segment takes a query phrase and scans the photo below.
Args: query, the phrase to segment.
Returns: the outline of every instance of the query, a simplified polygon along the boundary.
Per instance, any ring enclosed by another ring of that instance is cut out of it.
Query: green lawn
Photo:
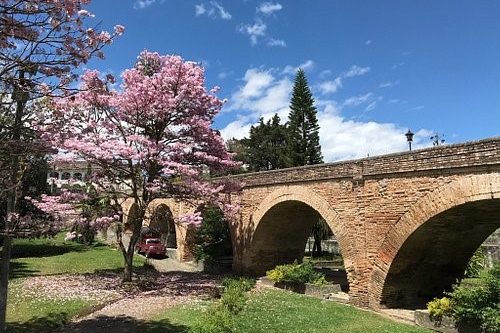
[[[99,243],[88,247],[78,243],[64,241],[64,235],[60,234],[53,238],[43,239],[29,239],[15,240],[13,247],[10,276],[7,315],[9,332],[41,332],[53,327],[58,327],[73,317],[88,312],[100,303],[96,301],[78,298],[68,299],[57,298],[57,290],[52,297],[41,297],[25,290],[22,286],[27,279],[37,276],[64,274],[78,274],[91,273],[99,271],[114,271],[119,272],[123,266],[123,258],[120,251]],[[134,257],[134,266],[143,266],[145,260],[140,257]]]
[[[279,290],[267,290],[259,292],[252,292],[247,306],[238,316],[236,322],[236,333],[307,333],[311,332],[318,333],[336,332],[357,333],[422,333],[431,331],[421,328],[394,322],[371,312],[360,310],[353,307]],[[190,326],[194,326],[203,316],[203,312],[207,309],[207,304],[199,304],[176,307],[168,310],[157,317],[158,323],[162,322]],[[165,332],[184,332],[181,330],[171,330]],[[149,332],[162,332],[154,329]]]
[[[95,306],[98,305],[97,302],[81,299],[64,300],[55,298],[49,299],[41,297],[35,297],[32,295],[26,295],[21,287],[22,279],[14,279],[10,281],[7,312],[7,327],[9,332],[18,333],[24,332],[29,333],[44,332],[51,328],[57,328],[68,322],[71,318],[80,314],[88,312]]]
[[[101,243],[96,243],[90,247],[74,242],[66,242],[62,233],[53,238],[39,239],[23,239],[15,240],[12,251],[11,270],[11,278],[41,275],[66,274],[74,274],[91,273],[100,270],[115,270],[123,268],[123,258],[121,252],[106,245]],[[141,266],[145,263],[142,257],[134,256],[134,266]]]
[[[46,298],[34,295],[21,288],[24,280],[38,276],[60,274],[78,274],[112,270],[117,271],[122,268],[122,257],[120,252],[101,244],[89,247],[71,242],[64,242],[63,235],[51,239],[29,240],[17,240],[14,245],[7,317],[10,332],[22,332],[31,333],[47,331],[59,327],[75,316],[86,313],[99,304],[94,301],[83,299],[58,299],[57,296]],[[370,312],[364,311],[348,306],[279,290],[252,291],[246,307],[236,318],[236,333],[281,333],[316,332],[320,333],[335,332],[358,333],[422,333],[430,331],[412,326],[396,323]],[[128,321],[129,332],[146,333],[183,333],[200,321],[209,305],[209,301],[194,304],[179,306],[166,310],[151,321]],[[145,261],[141,258],[135,258],[135,264],[140,267]],[[114,318],[106,318],[106,323],[111,322]]]

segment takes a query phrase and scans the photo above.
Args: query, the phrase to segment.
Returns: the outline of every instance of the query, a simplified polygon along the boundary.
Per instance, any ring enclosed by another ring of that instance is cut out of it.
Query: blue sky
[[[404,135],[409,128],[416,133],[415,147],[423,147],[431,144],[429,137],[437,131],[449,144],[500,135],[500,1],[435,1],[431,0],[355,1],[298,0],[280,1],[225,0],[211,1],[172,0],[94,0],[89,8],[103,28],[111,30],[114,24],[125,24],[126,32],[107,49],[105,61],[93,61],[87,66],[118,75],[124,69],[132,66],[139,52],[146,49],[164,54],[178,54],[187,60],[198,61],[205,66],[208,87],[221,86],[219,96],[229,99],[214,124],[225,138],[246,136],[250,127],[263,115],[266,119],[276,113],[286,120],[294,73],[299,66],[305,69],[317,105],[322,148],[326,161],[363,157],[408,149]]]

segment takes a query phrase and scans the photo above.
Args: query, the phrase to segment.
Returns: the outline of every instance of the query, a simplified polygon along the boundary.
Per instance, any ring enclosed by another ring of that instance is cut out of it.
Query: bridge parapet
[[[229,176],[231,178],[242,182],[246,188],[251,187],[284,184],[332,179],[351,179],[358,181],[364,178],[376,178],[380,176],[388,177],[392,174],[401,177],[404,173],[427,172],[431,173],[442,172],[450,172],[473,167],[479,171],[486,171],[500,167],[500,137],[477,141],[429,148],[405,152],[389,154],[355,160],[291,168]]]

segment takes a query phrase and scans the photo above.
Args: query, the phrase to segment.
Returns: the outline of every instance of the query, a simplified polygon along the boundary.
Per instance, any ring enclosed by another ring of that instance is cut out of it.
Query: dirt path
[[[89,315],[76,320],[63,329],[56,331],[58,333],[122,333],[146,333],[153,332],[171,333],[184,332],[184,327],[165,322],[151,322],[152,319],[164,310],[170,307],[197,299],[210,297],[217,283],[218,279],[208,275],[176,272],[172,273],[157,274],[154,283],[160,288],[133,293]]]

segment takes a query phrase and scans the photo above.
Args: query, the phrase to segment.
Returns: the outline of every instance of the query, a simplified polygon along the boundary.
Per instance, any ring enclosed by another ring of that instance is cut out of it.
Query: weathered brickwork
[[[455,276],[479,242],[500,226],[500,138],[344,162],[242,175],[231,177],[242,182],[240,219],[231,223],[234,259],[233,266],[235,271],[261,274],[273,265],[302,258],[304,245],[313,222],[320,216],[325,219],[336,236],[343,256],[350,286],[349,292],[351,302],[364,307],[377,307],[397,301],[402,298],[409,302],[443,286],[435,285],[428,287],[417,283],[413,289],[409,278],[420,266],[430,278],[442,271],[448,280]],[[175,216],[188,211],[177,202],[165,202]],[[458,258],[449,252],[460,239],[469,246],[457,247],[462,252]],[[179,229],[178,242],[183,242],[185,232]],[[431,256],[426,249],[432,249],[437,255]]]
[[[242,175],[235,177],[245,185],[241,197],[241,221],[235,224],[234,267],[236,271],[261,273],[269,267],[261,266],[268,258],[259,257],[259,247],[264,247],[266,237],[269,242],[277,244],[275,251],[280,247],[287,249],[282,240],[290,239],[288,233],[293,217],[287,216],[289,224],[279,218],[291,210],[291,206],[272,212],[272,208],[284,202],[302,203],[312,208],[326,219],[339,241],[349,279],[351,301],[362,306],[378,307],[381,303],[384,284],[392,262],[408,237],[435,215],[467,202],[500,198],[500,138],[476,142],[435,148],[345,162]],[[271,228],[265,230],[267,234],[258,231],[260,222],[274,223],[282,227],[281,231]],[[500,214],[495,222],[497,229],[500,225]],[[272,250],[272,244],[267,246],[266,251]],[[276,257],[284,259],[283,252]],[[269,211],[269,219],[264,218]],[[260,241],[254,237],[264,237]]]
[[[151,202],[146,210],[145,216],[142,223],[144,227],[149,227],[151,223],[155,223],[164,224],[163,228],[170,223],[174,224],[175,228],[176,247],[177,251],[176,256],[179,261],[184,262],[193,260],[193,256],[190,250],[190,246],[193,233],[193,226],[189,226],[176,222],[170,221],[170,218],[179,217],[184,215],[193,213],[196,208],[192,204],[172,199],[156,199]],[[128,221],[133,220],[135,212],[134,211],[135,207],[132,199],[128,199],[122,204],[124,215],[124,220],[126,226]],[[161,221],[154,221],[154,215],[159,211],[163,212],[165,208],[170,212],[165,216],[156,216]],[[161,226],[159,231],[163,232]]]

